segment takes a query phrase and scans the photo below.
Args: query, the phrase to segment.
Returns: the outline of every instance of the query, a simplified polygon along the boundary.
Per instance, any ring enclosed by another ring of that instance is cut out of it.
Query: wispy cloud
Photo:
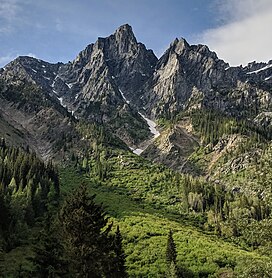
[[[29,53],[25,54],[9,54],[5,56],[0,57],[0,68],[3,67],[10,62],[19,56],[27,56],[35,58],[36,58],[38,57],[34,54],[32,53]]]
[[[19,1],[17,0],[0,0],[0,34],[4,34],[12,32],[13,28],[14,21],[15,21],[19,11],[20,11]]]
[[[17,0],[0,0],[0,18],[3,19],[10,21],[11,20],[15,17],[17,13],[19,8]]]
[[[0,58],[0,67],[2,67],[8,63],[9,62],[16,58],[16,55],[9,55],[1,57]]]
[[[217,52],[218,56],[233,65],[246,64],[251,61],[255,60],[260,61],[267,61],[272,59],[272,37],[270,33],[270,29],[272,22],[272,0],[231,0],[225,1],[221,0],[216,2],[217,3],[215,7],[218,18],[219,27],[205,31],[200,37],[201,41]]]

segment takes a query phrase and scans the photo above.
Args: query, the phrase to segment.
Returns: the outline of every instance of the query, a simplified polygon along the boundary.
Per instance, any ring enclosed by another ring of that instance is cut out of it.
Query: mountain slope
[[[16,81],[6,82],[2,80],[1,84],[0,99],[0,113],[5,122],[17,130],[25,146],[28,145],[38,153],[42,158],[46,160],[54,156],[56,152],[56,147],[64,134],[70,134],[71,138],[75,134],[75,130],[73,126],[73,120],[71,116],[58,102],[55,96],[53,96],[36,85],[34,81],[29,78],[29,76],[25,77],[21,76],[21,79],[17,79]],[[8,70],[6,70],[7,77],[9,73]]]

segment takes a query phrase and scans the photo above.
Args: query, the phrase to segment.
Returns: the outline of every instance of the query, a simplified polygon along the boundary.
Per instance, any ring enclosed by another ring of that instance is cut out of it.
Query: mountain
[[[131,147],[150,136],[150,132],[146,122],[133,106],[131,106],[127,97],[134,92],[133,87],[143,84],[152,73],[152,68],[156,63],[157,59],[151,50],[147,50],[143,44],[137,42],[129,25],[123,25],[114,34],[105,39],[99,38],[96,43],[90,45],[83,51],[78,56],[72,63],[64,64],[60,63],[56,64],[51,64],[34,58],[26,57],[20,57],[15,60],[5,67],[1,74],[1,80],[3,84],[15,86],[29,84],[41,90],[41,98],[47,98],[54,101],[54,106],[74,119],[83,119],[89,122],[95,122],[104,125],[121,138]]]
[[[72,242],[67,242],[58,218],[63,200],[71,204],[71,213],[75,213],[74,222],[78,217],[78,192],[66,197],[70,190],[86,183],[91,194],[96,194],[99,202],[106,203],[107,214],[118,228],[118,250],[124,270],[132,277],[264,277],[271,272],[271,235],[272,121],[271,92],[272,61],[265,63],[252,62],[245,66],[232,67],[204,45],[191,45],[183,38],[175,39],[159,59],[135,38],[131,26],[126,24],[120,27],[111,35],[87,46],[73,61],[66,63],[50,63],[34,58],[23,56],[17,58],[0,70],[0,271],[6,277],[35,277],[45,269],[59,276],[70,273],[75,276],[82,261],[76,259],[70,249]],[[172,244],[178,255],[170,265],[165,258],[166,239],[170,229],[173,233]],[[104,254],[98,261],[108,259],[110,269],[115,266],[113,258]],[[72,229],[77,226],[68,215],[65,223]],[[87,253],[90,246],[89,236],[84,237]],[[126,256],[122,250],[120,230],[124,238],[123,244]],[[87,260],[91,257],[84,252],[79,252]],[[77,249],[77,231],[73,247]],[[83,205],[84,209],[89,215],[88,206]],[[112,224],[105,231],[110,231]]]
[[[138,43],[129,25],[123,25],[117,29],[114,34],[106,38],[99,38],[96,43],[88,45],[72,62],[52,64],[31,57],[19,57],[4,68],[1,72],[1,81],[4,87],[10,87],[19,92],[23,87],[30,86],[35,88],[39,93],[35,95],[36,101],[31,97],[14,98],[19,104],[15,107],[11,99],[7,97],[8,93],[1,92],[3,99],[2,115],[6,120],[8,124],[14,127],[24,134],[19,141],[25,141],[44,157],[53,157],[55,151],[53,146],[58,139],[60,133],[75,133],[67,123],[81,120],[102,124],[125,142],[139,154],[145,148],[144,156],[154,161],[163,163],[173,168],[182,171],[184,163],[193,152],[194,148],[201,143],[192,132],[191,123],[186,118],[172,127],[165,130],[160,137],[155,140],[150,140],[152,133],[147,124],[151,122],[147,116],[154,120],[175,118],[182,113],[186,113],[199,109],[211,110],[241,119],[253,120],[260,128],[269,128],[271,124],[271,60],[268,64],[254,62],[245,67],[231,67],[225,62],[219,59],[216,54],[203,45],[189,45],[185,39],[175,39],[159,60],[155,56],[151,50],[147,50],[143,44]],[[44,135],[48,129],[48,122],[64,127],[59,129],[50,126],[51,134],[48,138]],[[32,100],[40,103],[33,109],[20,107],[24,105],[29,106]],[[45,129],[36,127],[37,123],[46,125]],[[36,119],[38,114],[51,116],[41,118]],[[51,103],[48,107],[44,107],[44,102]],[[54,113],[43,112],[52,109]],[[26,104],[29,99],[30,103]]]
[[[120,26],[111,36],[104,38],[100,38],[94,43],[87,46],[72,62],[52,64],[30,57],[19,57],[2,69],[0,75],[1,84],[3,89],[1,93],[2,103],[2,115],[7,114],[4,118],[12,126],[22,127],[28,133],[33,135],[26,136],[26,141],[32,141],[29,145],[36,145],[35,149],[44,156],[47,151],[48,156],[53,155],[54,151],[49,143],[55,140],[59,130],[55,130],[46,140],[45,131],[33,125],[32,120],[46,125],[50,122],[55,122],[50,117],[57,118],[57,126],[63,126],[60,131],[66,133],[71,132],[68,122],[85,121],[102,125],[117,136],[138,153],[145,149],[145,156],[156,161],[165,163],[164,156],[171,157],[167,164],[178,169],[193,151],[195,144],[199,145],[200,141],[193,133],[185,130],[190,124],[184,117],[187,127],[179,123],[155,140],[151,138],[160,131],[152,131],[150,124],[155,125],[154,121],[167,121],[179,118],[184,114],[199,110],[215,111],[227,117],[234,117],[241,120],[254,121],[259,128],[270,128],[272,116],[271,112],[271,91],[272,61],[265,63],[251,63],[244,67],[230,67],[205,45],[191,45],[184,39],[175,39],[158,61],[152,50],[147,50],[145,46],[137,41],[130,25]],[[26,87],[34,88],[38,93],[28,96],[20,92],[32,90]],[[172,152],[178,152],[180,158],[173,164]],[[39,141],[43,141],[42,146],[48,145],[46,152],[38,147]],[[50,114],[49,118],[36,118],[38,114]],[[191,141],[185,151],[183,145],[184,141]],[[16,115],[20,111],[20,116],[9,117],[8,115]],[[16,91],[17,94],[6,92],[10,90]],[[49,113],[43,110],[55,112]]]
[[[259,64],[249,64],[246,68],[238,67],[231,67],[226,63],[218,58],[216,54],[203,45],[189,45],[185,39],[176,39],[169,48],[159,60],[156,67],[153,75],[141,90],[141,95],[148,114],[156,118],[160,116],[170,118],[183,111],[190,110],[197,108],[215,109],[229,115],[244,117],[254,109],[257,104],[261,111],[270,109],[270,100],[266,101],[269,96],[271,69],[271,62]]]
[[[2,137],[20,143],[24,142],[23,145],[28,145],[38,153],[42,158],[46,160],[53,157],[56,151],[56,147],[64,134],[70,134],[72,137],[75,132],[73,128],[73,119],[66,109],[59,103],[55,95],[51,93],[48,87],[48,82],[59,66],[40,62],[35,59],[27,57],[19,57],[8,65],[2,73],[0,84],[1,88],[0,99],[0,109],[1,117],[6,124],[6,127],[11,126],[16,136],[12,136],[9,131],[2,130]]]
[[[143,44],[137,42],[130,26],[124,25],[117,29],[115,33],[107,38],[99,38],[96,43],[90,45],[83,51],[78,56],[72,63],[64,65],[60,68],[53,87],[56,94],[63,98],[64,101],[73,112],[75,116],[95,121],[100,123],[104,123],[129,144],[133,145],[146,138],[148,134],[148,128],[145,121],[129,103],[129,97],[135,90],[135,88],[142,85],[152,73],[152,67],[155,66],[157,59],[151,50],[147,50]],[[65,94],[63,94],[63,86],[56,86],[60,81],[66,85]]]

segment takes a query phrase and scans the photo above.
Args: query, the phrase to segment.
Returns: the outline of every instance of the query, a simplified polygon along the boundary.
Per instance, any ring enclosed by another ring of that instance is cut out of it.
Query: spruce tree
[[[167,269],[166,276],[169,278],[174,278],[178,277],[178,271],[176,263],[177,254],[176,250],[176,246],[174,241],[173,238],[173,234],[172,230],[170,230],[168,236],[166,252]]]
[[[114,257],[113,264],[113,268],[111,277],[121,278],[126,277],[128,276],[126,271],[125,262],[125,256],[126,258],[122,245],[122,241],[123,239],[118,225],[117,227],[113,242]]]
[[[101,205],[96,204],[94,201],[95,196],[89,196],[86,185],[81,185],[66,201],[64,204],[60,214],[60,220],[65,240],[66,246],[71,263],[71,269],[76,277],[104,277],[110,268],[111,258],[113,253],[112,248],[112,238],[108,235],[111,229],[111,225],[108,225],[108,220],[106,217]]]
[[[176,247],[175,243],[173,239],[173,234],[172,230],[170,230],[168,236],[166,252],[166,260],[169,265],[170,265],[172,261],[175,265],[176,264],[176,260],[177,256]]]
[[[34,257],[30,260],[34,263],[35,269],[35,274],[37,277],[46,278],[60,277],[66,274],[67,270],[67,263],[64,257],[64,249],[57,234],[56,228],[52,226],[50,217],[51,216],[47,215],[44,222],[44,228],[39,232],[38,240],[34,248]]]

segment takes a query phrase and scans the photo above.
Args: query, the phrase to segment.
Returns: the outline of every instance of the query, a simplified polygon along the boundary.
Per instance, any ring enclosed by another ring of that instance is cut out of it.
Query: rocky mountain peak
[[[132,27],[128,24],[124,24],[120,26],[116,29],[115,33],[121,32],[126,33],[132,33],[133,35]]]
[[[179,112],[202,108],[218,110],[227,114],[236,116],[238,111],[243,111],[238,116],[245,117],[247,114],[257,116],[257,105],[261,111],[267,111],[270,106],[270,96],[272,77],[272,60],[268,63],[252,63],[245,67],[230,67],[205,45],[191,45],[183,38],[175,39],[158,61],[152,50],[147,50],[144,44],[138,42],[130,25],[126,24],[121,26],[110,36],[98,39],[95,43],[90,44],[82,51],[78,55],[75,60],[66,64],[51,64],[38,59],[23,56],[16,59],[0,71],[0,78],[5,82],[17,85],[26,81],[39,87],[58,103],[64,109],[77,118],[97,122],[107,126],[132,146],[137,144],[134,138],[141,140],[148,137],[149,130],[145,122],[138,112],[154,120],[160,117],[173,118]],[[140,133],[144,136],[136,136]]]
[[[94,44],[89,44],[84,50],[80,52],[76,58],[73,63],[79,67],[81,67],[87,64],[88,60],[89,61],[93,50]]]
[[[121,55],[133,55],[137,53],[138,43],[136,39],[132,30],[132,27],[127,24],[123,25],[117,29],[114,33],[108,37],[104,38],[99,37],[94,46],[94,49],[97,51],[102,50],[103,52],[107,57],[107,59],[111,59],[112,57],[111,56],[116,54]]]
[[[190,46],[188,42],[183,38],[178,39],[177,37],[170,45],[170,49],[173,51],[174,51],[179,55],[181,55],[186,48],[187,50]]]
[[[137,43],[137,41],[134,34],[131,26],[127,24],[125,24],[121,26],[115,31],[114,36],[116,40],[116,41],[121,42],[123,41],[128,40],[132,43]]]

